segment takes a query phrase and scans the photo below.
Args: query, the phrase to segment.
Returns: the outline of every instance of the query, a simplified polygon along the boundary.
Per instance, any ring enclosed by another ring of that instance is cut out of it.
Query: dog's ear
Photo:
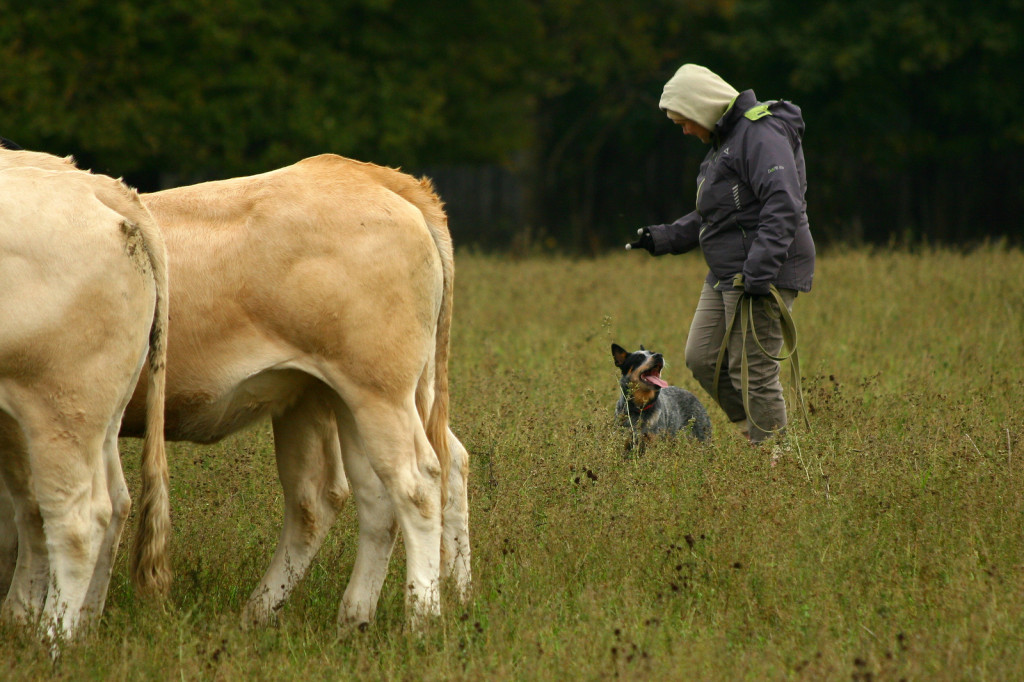
[[[616,344],[612,343],[611,350],[616,366],[620,368],[625,361],[629,354],[626,350]]]
[[[642,343],[639,348],[641,351],[645,351],[646,350]]]

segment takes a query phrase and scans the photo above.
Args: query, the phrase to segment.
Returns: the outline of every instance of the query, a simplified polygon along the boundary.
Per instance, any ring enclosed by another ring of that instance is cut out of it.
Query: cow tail
[[[357,164],[389,189],[408,201],[420,211],[429,230],[441,262],[443,275],[442,298],[437,320],[433,372],[425,371],[417,390],[417,408],[424,423],[427,438],[436,454],[441,472],[441,495],[442,513],[447,503],[451,467],[451,450],[448,439],[449,399],[449,373],[450,333],[453,307],[454,265],[453,247],[443,203],[436,193],[432,181],[424,176],[418,180],[389,168],[377,167],[370,164]],[[425,379],[433,375],[433,398],[429,398],[430,388]]]
[[[435,341],[434,396],[426,421],[426,431],[428,439],[437,455],[441,471],[441,503],[443,510],[447,503],[449,478],[451,467],[451,453],[448,438],[449,402],[449,376],[448,365],[450,350],[450,336],[453,308],[454,282],[454,260],[453,247],[443,206],[436,194],[429,179],[423,178],[420,183],[431,199],[429,206],[421,207],[441,260],[443,276],[442,299],[438,315]]]
[[[138,527],[132,557],[132,576],[137,589],[148,595],[164,597],[169,593],[172,576],[169,554],[170,529],[169,494],[169,478],[165,446],[164,429],[168,312],[168,281],[166,253],[162,236],[155,221],[143,207],[147,220],[139,222],[152,268],[156,289],[156,304],[150,335],[148,381],[146,399],[146,431],[143,444],[141,462],[142,487]]]

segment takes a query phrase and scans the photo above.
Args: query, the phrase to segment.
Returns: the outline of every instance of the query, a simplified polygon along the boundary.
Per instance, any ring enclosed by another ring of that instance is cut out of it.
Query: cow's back
[[[381,356],[388,357],[387,365],[376,369],[373,378],[383,389],[402,390],[401,382],[428,359],[400,352],[407,340],[434,336],[444,301],[445,265],[451,259],[443,208],[429,186],[398,171],[326,154],[260,175],[209,182],[143,195],[143,199],[161,227],[167,246],[171,279],[171,328],[168,352],[167,433],[170,438],[210,443],[255,420],[286,408],[318,377],[321,363],[347,357],[353,365],[373,366]],[[126,415],[122,433],[135,436],[141,428],[141,392],[137,392]],[[448,253],[441,255],[430,219],[440,223]],[[354,371],[352,381],[371,380],[364,372]]]

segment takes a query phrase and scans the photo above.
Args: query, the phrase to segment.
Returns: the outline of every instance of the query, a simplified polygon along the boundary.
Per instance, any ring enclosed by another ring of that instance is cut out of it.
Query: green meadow
[[[794,308],[811,427],[803,426],[790,395],[792,427],[784,454],[773,467],[766,452],[746,445],[689,375],[682,352],[705,270],[699,256],[651,258],[645,252],[579,259],[540,255],[517,259],[458,252],[451,364],[452,427],[471,452],[470,494],[474,589],[467,606],[445,597],[443,616],[421,633],[409,632],[403,615],[404,552],[399,541],[374,623],[364,632],[338,637],[336,613],[355,556],[357,527],[350,502],[275,627],[246,632],[237,625],[242,606],[274,553],[282,505],[268,423],[213,446],[170,443],[175,587],[163,606],[140,601],[131,587],[126,564],[133,528],[125,532],[104,615],[97,626],[69,646],[55,664],[30,632],[0,626],[0,679],[331,680],[346,679],[429,680],[744,680],[1005,680],[1024,679],[1024,252],[992,244],[968,252],[937,249],[832,250],[819,256],[814,292],[799,297]],[[625,452],[626,435],[612,422],[618,375],[609,351],[612,341],[633,350],[641,344],[666,354],[665,380],[693,391],[710,407],[715,434],[709,446],[686,440],[655,442],[641,457]],[[121,450],[133,495],[138,496],[138,442],[125,440]]]

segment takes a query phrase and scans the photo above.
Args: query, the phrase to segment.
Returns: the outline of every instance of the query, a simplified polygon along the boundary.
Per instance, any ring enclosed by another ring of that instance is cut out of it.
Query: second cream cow
[[[340,624],[360,625],[372,619],[399,528],[407,551],[406,603],[412,619],[439,612],[439,578],[450,575],[464,596],[470,585],[466,451],[448,428],[448,360],[454,266],[446,215],[431,186],[398,171],[325,154],[262,175],[204,183],[142,196],[164,233],[171,275],[171,324],[168,345],[166,437],[210,444],[261,418],[271,418],[286,510],[278,546],[269,568],[248,602],[242,619],[258,623],[270,619],[302,577],[352,487],[360,526],[356,562],[339,610]],[[127,410],[122,435],[139,435],[144,428],[142,385]]]

